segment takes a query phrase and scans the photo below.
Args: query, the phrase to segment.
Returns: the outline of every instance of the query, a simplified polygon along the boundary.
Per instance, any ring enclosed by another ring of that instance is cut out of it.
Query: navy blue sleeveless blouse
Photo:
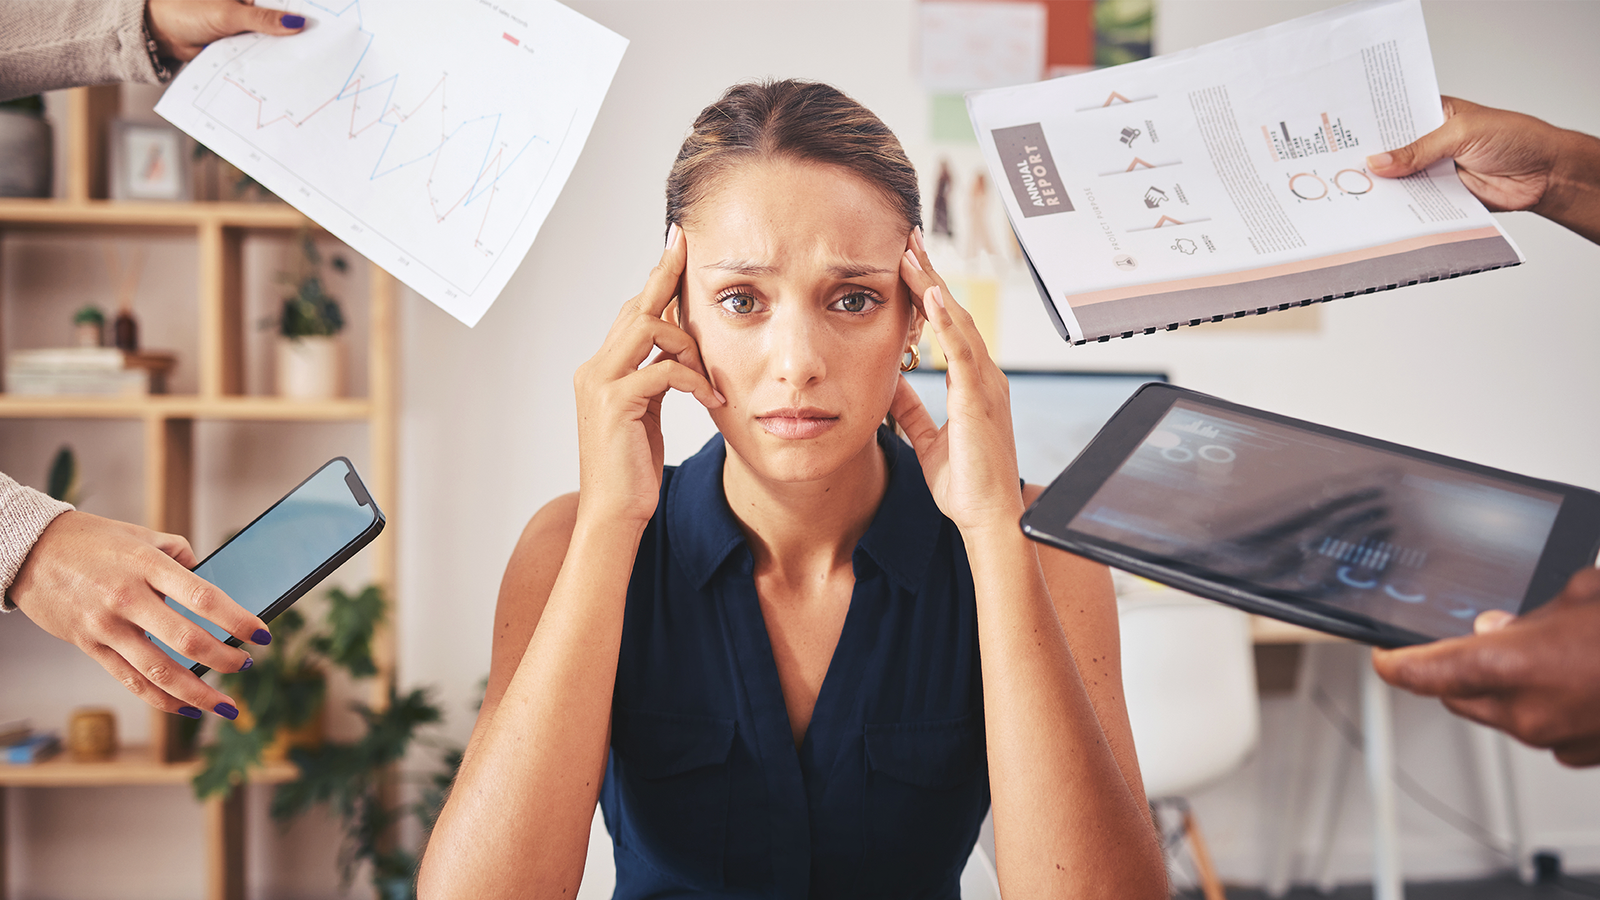
[[[612,715],[611,749],[600,800],[615,852],[618,898],[959,898],[959,878],[989,806],[978,634],[971,572],[958,531],[937,509],[914,454],[900,439],[879,431],[889,473],[885,497],[853,555],[855,585],[845,622],[801,746],[796,748],[753,578],[753,557],[721,489],[725,446],[719,435],[679,467],[665,469],[658,508],[641,542],[629,587]]]

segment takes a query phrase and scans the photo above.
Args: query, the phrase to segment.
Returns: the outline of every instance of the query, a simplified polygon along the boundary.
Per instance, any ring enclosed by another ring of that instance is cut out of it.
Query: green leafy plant
[[[36,94],[0,101],[0,109],[42,117],[45,111],[42,95]]]
[[[74,453],[70,445],[63,445],[57,452],[52,461],[47,483],[47,494],[54,499],[77,505],[81,497],[78,470]]]
[[[322,255],[309,231],[302,231],[297,236],[300,253],[294,271],[279,274],[280,281],[293,290],[285,299],[275,324],[283,337],[293,339],[311,336],[332,336],[340,332],[344,325],[342,311],[337,300],[326,292],[322,276]],[[348,264],[341,255],[333,255],[327,263],[340,274],[348,270]]]
[[[253,189],[266,197],[275,198],[267,189],[252,177],[230,164],[228,168],[235,176],[230,187],[235,199],[242,198]],[[217,154],[201,143],[195,142],[191,157],[196,164],[222,165],[226,162]]]
[[[73,315],[73,325],[91,324],[102,328],[106,321],[104,313],[99,307],[91,304],[81,308]]]
[[[290,748],[289,758],[299,768],[300,776],[277,787],[271,806],[271,816],[282,824],[315,806],[324,806],[339,816],[345,834],[339,856],[342,888],[348,888],[361,861],[370,861],[373,886],[384,900],[413,900],[418,853],[390,840],[395,825],[409,816],[430,830],[461,760],[462,750],[419,735],[419,730],[442,721],[442,713],[425,687],[400,695],[391,684],[383,709],[352,703],[364,726],[363,735],[354,741]],[[372,635],[385,616],[386,602],[379,587],[368,586],[357,594],[331,589],[320,629],[308,634],[304,617],[292,608],[273,621],[274,641],[249,670],[222,676],[222,686],[240,701],[252,721],[222,722],[215,742],[205,752],[205,765],[192,784],[200,799],[232,788],[257,764],[279,730],[303,727],[321,708],[326,692],[326,672],[338,667],[358,679],[378,674],[372,651]],[[389,773],[416,742],[438,749],[439,768],[419,776],[419,798],[410,804],[390,805],[384,787]]]

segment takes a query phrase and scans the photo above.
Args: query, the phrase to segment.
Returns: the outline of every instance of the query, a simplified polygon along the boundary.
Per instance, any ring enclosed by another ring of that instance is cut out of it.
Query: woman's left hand
[[[1016,457],[1008,381],[990,355],[971,315],[954,300],[944,280],[931,268],[919,229],[914,229],[901,262],[901,276],[911,290],[913,300],[929,322],[947,358],[948,420],[939,428],[906,380],[901,377],[890,411],[911,442],[938,507],[964,532],[995,527],[1015,529],[1023,508]]]

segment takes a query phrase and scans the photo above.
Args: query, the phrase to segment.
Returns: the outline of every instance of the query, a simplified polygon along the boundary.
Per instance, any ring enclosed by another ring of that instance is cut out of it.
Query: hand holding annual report
[[[628,42],[553,0],[481,0],[444,4],[380,0],[291,0],[280,5],[308,22],[293,40],[245,34],[214,43],[181,72],[155,110],[336,236],[469,326],[477,323],[520,264],[577,160]]]
[[[1403,179],[1379,179],[1366,170],[1366,156],[1409,143],[1444,121],[1418,0],[1380,0],[1341,7],[1187,51],[1051,81],[969,94],[968,105],[985,156],[1010,219],[1061,336],[1078,343],[1257,313],[1519,264],[1523,257],[1480,202],[1464,188],[1448,158]]]

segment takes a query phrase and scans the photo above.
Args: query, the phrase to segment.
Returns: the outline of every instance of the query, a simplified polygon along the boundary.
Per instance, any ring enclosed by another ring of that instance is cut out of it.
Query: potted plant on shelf
[[[277,393],[283,397],[297,399],[328,399],[341,396],[344,378],[344,345],[338,337],[345,323],[338,301],[325,290],[322,255],[309,231],[302,231],[295,237],[299,250],[293,271],[281,274],[279,279],[293,291],[285,298],[275,323],[279,333],[277,345]],[[349,267],[342,256],[335,255],[327,262],[333,270],[342,274]]]
[[[81,308],[74,314],[73,319],[77,346],[84,348],[100,348],[104,343],[105,315],[98,306],[90,304]]]
[[[372,636],[384,617],[386,604],[379,588],[370,585],[355,595],[333,588],[321,628],[308,635],[304,616],[292,608],[273,621],[274,642],[247,671],[222,676],[222,686],[241,702],[238,720],[221,722],[193,786],[198,798],[227,791],[242,781],[251,768],[271,759],[274,746],[284,747],[300,776],[277,787],[271,806],[272,817],[281,823],[324,803],[340,817],[345,836],[339,855],[343,887],[348,887],[360,862],[370,862],[373,886],[382,900],[413,900],[417,853],[391,840],[393,826],[407,815],[416,817],[425,831],[431,827],[461,758],[461,748],[440,744],[440,768],[421,775],[421,796],[409,805],[390,805],[384,787],[388,772],[408,753],[421,727],[441,721],[442,715],[425,688],[400,696],[391,685],[387,704],[379,711],[361,703],[352,704],[365,724],[362,736],[351,742],[323,741],[320,725],[328,672],[337,667],[358,680],[378,674],[371,650]],[[314,737],[308,726],[317,723]]]

